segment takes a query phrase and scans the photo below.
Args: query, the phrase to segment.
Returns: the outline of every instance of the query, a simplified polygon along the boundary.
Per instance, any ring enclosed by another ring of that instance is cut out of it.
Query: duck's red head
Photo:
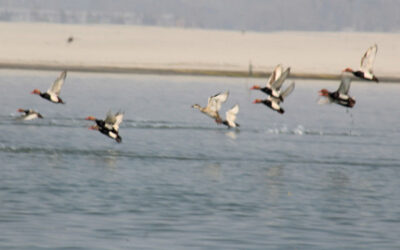
[[[253,90],[257,90],[260,89],[260,86],[258,85],[254,85],[250,88]]]
[[[37,95],[41,94],[41,91],[37,89],[35,89],[30,93],[33,94],[39,94]]]
[[[350,68],[346,68],[341,72],[351,72],[352,74],[353,70]]]
[[[84,119],[86,120],[92,120],[92,121],[96,120],[96,118],[92,116],[89,116]]]
[[[263,101],[260,99],[255,99],[253,102],[253,104],[260,103]]]
[[[328,96],[329,95],[329,91],[326,89],[322,89],[319,91],[319,95],[322,96]]]
[[[20,108],[16,111],[20,112],[24,112],[24,109]]]

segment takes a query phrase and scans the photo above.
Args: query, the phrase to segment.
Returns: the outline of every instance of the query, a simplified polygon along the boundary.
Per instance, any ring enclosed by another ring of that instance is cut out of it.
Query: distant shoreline
[[[145,74],[182,75],[240,77],[266,78],[277,64],[292,68],[290,77],[301,79],[327,79],[336,80],[340,78],[341,71],[346,67],[359,68],[361,56],[371,44],[378,44],[379,50],[374,67],[374,71],[381,82],[400,82],[400,70],[395,63],[400,57],[400,33],[361,33],[325,32],[321,33],[309,32],[285,32],[263,33],[169,28],[157,27],[105,25],[70,25],[35,23],[8,23],[0,22],[0,68],[9,69],[44,70],[60,71],[66,69],[77,72],[91,72]]]
[[[209,69],[181,68],[168,68],[136,67],[107,66],[87,65],[72,65],[50,64],[8,63],[0,62],[0,69],[30,70],[51,71],[59,71],[66,70],[76,72],[103,73],[130,74],[176,75],[199,76],[231,77],[267,78],[271,72],[254,71],[250,73],[249,71],[239,70]],[[340,74],[318,73],[313,73],[301,72],[299,73],[291,73],[289,78],[298,79],[333,80],[340,80]],[[400,83],[400,77],[384,76],[378,76],[381,82],[394,83]],[[362,81],[354,77],[354,80]]]

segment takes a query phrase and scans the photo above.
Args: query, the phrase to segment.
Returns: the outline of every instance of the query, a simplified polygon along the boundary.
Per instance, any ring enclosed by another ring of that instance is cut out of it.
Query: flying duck
[[[225,125],[229,128],[235,128],[240,126],[239,124],[235,122],[236,120],[237,113],[239,112],[239,105],[237,104],[230,109],[226,112],[226,120],[220,122],[216,120],[217,123],[220,123]]]
[[[354,98],[349,96],[348,93],[350,88],[351,82],[351,78],[348,74],[344,73],[342,76],[341,82],[338,89],[337,90],[333,92],[329,92],[327,89],[323,89],[319,91],[320,96],[324,99],[320,99],[319,102],[320,104],[331,103],[335,103],[340,105],[343,106],[351,108],[355,105],[356,102]]]
[[[259,85],[255,85],[250,89],[258,89],[265,93],[266,94],[273,96],[273,97],[281,99],[282,102],[284,100],[283,99],[280,95],[280,90],[284,81],[285,81],[288,76],[290,72],[290,67],[286,69],[282,74],[283,69],[281,65],[277,65],[274,70],[269,79],[265,87],[261,88]]]
[[[59,96],[61,88],[64,83],[67,73],[67,71],[63,71],[60,75],[54,82],[51,87],[47,91],[43,93],[39,90],[38,89],[34,89],[32,92],[32,94],[36,94],[41,96],[41,97],[50,101],[54,103],[58,103],[65,104]]]
[[[229,95],[229,91],[226,92],[217,94],[208,98],[208,102],[206,107],[202,107],[198,104],[196,104],[192,105],[192,108],[198,109],[203,113],[214,119],[215,119],[216,122],[221,123],[222,121],[221,116],[220,118],[219,112],[222,103],[226,102],[227,99]]]
[[[267,99],[261,100],[262,99],[257,99],[252,102],[255,103],[262,103],[267,106],[281,114],[282,114],[285,112],[283,108],[280,106],[280,102],[284,100],[289,94],[291,94],[295,87],[295,83],[293,82],[280,94],[280,98],[277,98],[272,96],[268,96]]]
[[[88,120],[92,120],[96,122],[96,125],[91,126],[90,129],[93,130],[97,130],[113,139],[114,139],[118,142],[122,142],[122,138],[119,135],[119,126],[122,122],[123,118],[123,113],[119,112],[118,111],[115,115],[110,111],[109,111],[106,116],[107,117],[103,120],[97,119],[93,116],[89,116],[85,119]]]
[[[21,108],[16,111],[23,113],[18,119],[21,120],[31,120],[39,118],[41,119],[44,117],[41,114],[31,109],[21,109]]]
[[[369,48],[368,49],[363,56],[361,60],[361,65],[359,70],[355,71],[354,72],[352,68],[347,68],[343,71],[345,72],[349,72],[353,74],[355,76],[365,80],[374,81],[378,83],[379,81],[376,77],[373,72],[373,63],[374,63],[377,51],[377,43]]]

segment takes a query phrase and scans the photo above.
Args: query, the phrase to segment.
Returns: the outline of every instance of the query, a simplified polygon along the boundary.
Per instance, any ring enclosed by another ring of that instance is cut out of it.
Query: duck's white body
[[[29,120],[33,120],[39,118],[41,118],[42,120],[43,116],[41,114],[31,109],[26,110],[22,109],[18,109],[18,112],[24,113],[17,119],[21,120],[25,120],[25,121]]]
[[[239,124],[236,123],[236,118],[239,111],[239,105],[237,104],[230,109],[226,112],[226,120],[222,123],[226,125],[230,128],[234,128],[239,127]]]

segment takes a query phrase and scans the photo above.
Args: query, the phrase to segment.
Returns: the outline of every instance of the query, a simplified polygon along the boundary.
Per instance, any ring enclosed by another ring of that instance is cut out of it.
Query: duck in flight
[[[212,118],[218,123],[222,123],[222,120],[219,114],[219,111],[221,107],[222,103],[226,102],[227,99],[229,95],[229,91],[226,92],[217,94],[208,98],[208,102],[206,107],[202,107],[198,104],[196,104],[192,105],[192,108],[198,109],[203,113]]]
[[[292,93],[295,87],[295,83],[293,82],[280,94],[280,98],[277,98],[272,96],[268,96],[267,99],[262,100],[260,99],[256,99],[252,102],[255,104],[259,103],[263,103],[265,105],[281,114],[284,114],[285,111],[284,110],[280,105],[280,104],[286,97]]]
[[[282,101],[284,100],[283,99],[280,94],[280,90],[282,86],[283,83],[290,73],[290,67],[288,68],[282,73],[283,69],[282,65],[278,64],[275,68],[267,82],[266,86],[261,88],[259,85],[253,85],[251,89],[257,89],[265,93],[266,94],[276,98],[278,98]]]
[[[356,102],[354,98],[349,96],[349,91],[351,83],[351,76],[343,72],[341,82],[338,89],[336,91],[332,92],[328,91],[327,89],[323,89],[319,91],[320,96],[324,98],[319,100],[319,104],[331,103],[335,103],[349,108],[355,107],[354,106]]]
[[[226,119],[222,121],[217,121],[216,119],[216,122],[227,126],[229,128],[235,128],[240,126],[239,124],[234,121],[236,121],[236,117],[239,111],[239,105],[237,104],[230,109],[226,112]]]
[[[21,120],[31,120],[36,119],[38,118],[43,119],[43,116],[39,113],[31,109],[21,109],[21,108],[17,110],[18,112],[23,113],[18,119]]]
[[[60,75],[54,82],[51,87],[47,91],[42,93],[40,90],[36,89],[35,88],[32,92],[32,94],[36,94],[47,100],[51,101],[49,102],[65,104],[61,98],[59,97],[60,91],[65,81],[67,73],[67,71],[63,71]]]
[[[85,119],[88,120],[92,120],[96,122],[96,125],[91,126],[89,129],[93,130],[97,130],[103,134],[111,138],[116,140],[119,144],[122,140],[122,139],[119,134],[119,127],[122,122],[123,118],[123,113],[119,112],[113,115],[111,111],[109,111],[106,116],[107,117],[103,120],[97,119],[93,116],[89,116]]]
[[[373,72],[373,66],[375,59],[377,51],[377,43],[369,48],[368,49],[363,56],[361,60],[360,70],[355,71],[351,68],[347,68],[343,71],[345,72],[349,72],[353,74],[353,75],[357,77],[365,80],[374,81],[378,83],[379,81],[376,77]]]

